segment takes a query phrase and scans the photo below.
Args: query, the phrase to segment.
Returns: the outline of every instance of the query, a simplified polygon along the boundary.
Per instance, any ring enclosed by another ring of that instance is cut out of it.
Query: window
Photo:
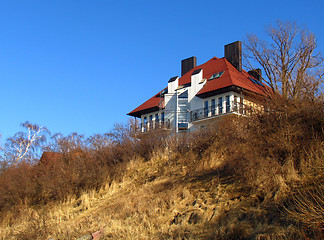
[[[184,122],[180,122],[179,124],[178,122],[178,130],[187,130],[188,128],[188,123]]]
[[[220,72],[219,72],[212,75],[209,79],[210,80],[216,79],[221,77],[224,72],[224,71]]]
[[[218,114],[222,114],[223,112],[223,101],[222,97],[219,97],[218,100]]]
[[[150,130],[153,128],[153,115],[149,115],[149,121],[148,126]]]
[[[207,117],[208,117],[208,101],[205,101],[204,104],[204,116]]]
[[[215,99],[212,99],[211,102],[211,113],[213,117],[216,113],[215,112],[216,105],[215,100]]]
[[[264,85],[259,81],[252,78],[249,78],[252,82],[261,86],[264,87]]]
[[[143,122],[143,131],[147,131],[147,117],[144,117]]]
[[[234,95],[234,112],[238,112],[238,107],[237,96]]]
[[[230,97],[228,94],[226,97],[226,113],[229,113],[230,111]]]
[[[244,102],[242,95],[240,98],[240,109],[239,110],[240,114],[245,114],[244,108],[244,104],[243,100]]]
[[[159,126],[159,114],[155,114],[155,128],[158,128]]]
[[[167,88],[165,89],[160,93],[160,97],[163,98],[165,94],[169,93],[168,92],[168,89]]]
[[[188,98],[188,90],[185,91],[178,96],[178,98]]]
[[[161,114],[161,122],[164,123],[164,121],[165,115],[163,111]]]

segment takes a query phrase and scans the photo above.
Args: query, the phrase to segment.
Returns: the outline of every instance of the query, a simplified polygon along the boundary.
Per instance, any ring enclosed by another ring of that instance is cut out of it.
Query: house
[[[44,151],[39,161],[39,164],[46,165],[50,165],[62,160],[63,159],[63,155],[62,153],[54,152],[48,152]]]
[[[221,58],[213,57],[208,61],[198,66],[196,64],[196,57],[191,57],[182,61],[181,66],[181,76],[172,77],[168,82],[168,86],[164,89],[133,110],[128,115],[142,120],[138,131],[145,132],[159,128],[175,130],[175,132],[186,131],[193,131],[205,127],[216,120],[235,115],[239,116],[247,114],[247,109],[253,105],[255,96],[263,96],[267,95],[268,87],[261,82],[261,70],[258,69],[247,72],[242,69],[242,43],[238,41],[225,46],[225,57]]]
[[[64,160],[68,159],[73,160],[78,160],[78,159],[86,157],[88,158],[92,157],[88,153],[83,151],[80,149],[74,149],[72,150],[64,153],[62,152],[50,152],[44,151],[38,163],[39,165],[48,166],[52,166],[56,164],[60,164],[65,161]]]

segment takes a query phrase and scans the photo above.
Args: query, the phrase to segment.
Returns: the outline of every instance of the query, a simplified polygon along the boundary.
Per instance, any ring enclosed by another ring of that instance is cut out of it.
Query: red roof
[[[54,162],[58,160],[62,159],[63,155],[62,153],[52,152],[43,152],[43,153],[39,161],[39,163],[46,164],[46,165]]]
[[[191,83],[191,76],[194,71],[199,69],[203,69],[203,78],[209,79],[213,74],[218,73],[224,71],[224,73],[218,78],[212,80],[208,80],[200,91],[199,90],[198,96],[224,88],[232,86],[236,86],[255,93],[263,95],[266,95],[269,90],[268,86],[262,86],[256,83],[251,80],[252,76],[249,75],[246,71],[242,70],[242,72],[238,71],[226,58],[218,58],[214,57],[205,63],[201,65],[197,66],[182,76],[179,80],[179,86],[186,84]],[[160,94],[163,90],[161,92],[151,98],[128,114],[132,116],[139,116],[141,112],[151,109],[158,108],[164,108],[164,103],[163,98],[160,97]]]
[[[143,111],[148,110],[152,108],[164,108],[164,99],[165,98],[161,97],[161,93],[162,93],[164,89],[158,93],[148,100],[135,109],[129,113],[127,114],[133,116],[134,116],[138,115],[135,113],[139,113]]]

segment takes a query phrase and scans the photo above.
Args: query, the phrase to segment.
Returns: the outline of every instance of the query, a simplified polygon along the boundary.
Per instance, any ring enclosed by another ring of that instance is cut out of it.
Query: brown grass
[[[24,165],[8,170],[0,176],[2,193],[9,189],[0,199],[2,210],[0,228],[0,239],[76,239],[104,228],[104,239],[307,239],[321,239],[323,235],[323,168],[324,164],[323,135],[323,115],[318,106],[308,106],[307,111],[303,107],[294,105],[278,109],[278,114],[256,113],[247,118],[227,120],[221,124],[205,131],[179,137],[149,135],[141,141],[130,138],[122,127],[118,129],[117,140],[110,145],[95,149],[83,149],[77,158],[67,156],[63,161],[47,168]],[[70,171],[64,173],[67,165]]]

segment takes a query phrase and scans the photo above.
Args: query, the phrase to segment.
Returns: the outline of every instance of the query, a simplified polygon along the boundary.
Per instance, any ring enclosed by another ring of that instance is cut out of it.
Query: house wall
[[[264,110],[262,106],[262,105],[259,104],[248,99],[246,99],[244,100],[244,104],[246,108],[247,109],[251,109],[259,111],[263,111]]]
[[[212,103],[212,99],[215,99],[216,105],[216,109],[218,105],[218,100],[221,96],[222,97],[223,103],[222,108],[223,106],[223,112],[225,108],[226,110],[226,96],[229,96],[230,98],[230,103],[233,103],[234,101],[234,96],[238,97],[237,98],[237,102],[239,103],[241,98],[240,94],[232,91],[230,92],[228,92],[212,96],[207,98],[201,99],[199,100],[201,101],[193,102],[193,107],[191,107],[191,110],[199,109],[200,108],[204,108],[204,102],[207,101],[208,101],[208,106],[211,107]]]
[[[207,123],[207,125],[212,121],[217,121],[216,117],[219,117],[220,113],[221,115],[227,114],[226,105],[226,96],[229,96],[230,102],[230,113],[233,109],[234,96],[236,96],[238,107],[241,102],[248,106],[255,106],[255,104],[248,100],[244,100],[242,96],[238,93],[232,91],[220,94],[203,99],[195,96],[189,95],[200,90],[198,85],[194,91],[191,87],[184,88],[176,91],[172,94],[165,94],[165,108],[158,111],[153,112],[141,115],[142,131],[145,131],[149,129],[144,129],[144,118],[147,117],[147,124],[146,128],[150,128],[155,126],[156,120],[156,114],[158,114],[159,123],[162,119],[162,112],[164,112],[164,123],[168,123],[171,128],[176,129],[179,122],[180,109],[178,105],[177,98],[177,93],[179,95],[188,89],[188,129],[191,131],[204,127]],[[201,120],[191,122],[191,117],[190,113],[193,111],[200,111],[200,113],[204,114],[205,101],[209,102],[208,103],[208,116]],[[222,113],[219,112],[218,99],[222,96]],[[215,101],[215,111],[216,112],[212,113],[211,108],[213,98]],[[150,116],[152,116],[152,122],[150,122]]]
[[[152,113],[143,114],[141,117],[141,131],[144,132],[150,129],[150,128],[154,128],[156,124],[156,114],[158,114],[158,119],[161,124],[162,118],[162,113],[165,112],[165,111],[161,109],[160,111],[150,112]],[[147,124],[145,126],[145,122],[144,120],[145,116],[147,120]],[[150,116],[152,116],[152,121],[150,121]],[[165,117],[163,118],[165,119]],[[165,122],[165,120],[163,121]]]
[[[191,101],[202,88],[205,85],[202,83],[203,75],[203,71],[202,69],[199,73],[192,75],[191,76],[191,85],[188,90],[188,100]]]
[[[195,96],[190,103],[190,110],[193,114],[197,113],[198,114],[203,114],[204,118],[190,123],[189,127],[191,132],[201,128],[205,127],[215,121],[219,121],[219,116],[223,117],[233,112],[234,108],[234,96],[236,96],[237,105],[235,110],[239,113],[240,102],[244,103],[244,98],[238,93],[232,91],[216,95],[206,98],[202,99]],[[221,113],[218,104],[218,99],[222,98],[222,111]],[[230,105],[228,110],[227,107],[226,96],[229,96]],[[215,110],[216,111],[212,112],[212,102],[213,98],[215,101]],[[205,110],[205,101],[209,102],[208,103],[208,109],[206,114]],[[194,115],[190,117],[195,117]]]
[[[165,110],[164,108],[165,114],[165,118],[166,118],[169,123],[170,121],[170,126],[174,128],[176,127],[176,112],[175,112],[177,105],[176,101],[176,97],[175,93],[171,94],[167,93],[169,94],[165,94]]]

